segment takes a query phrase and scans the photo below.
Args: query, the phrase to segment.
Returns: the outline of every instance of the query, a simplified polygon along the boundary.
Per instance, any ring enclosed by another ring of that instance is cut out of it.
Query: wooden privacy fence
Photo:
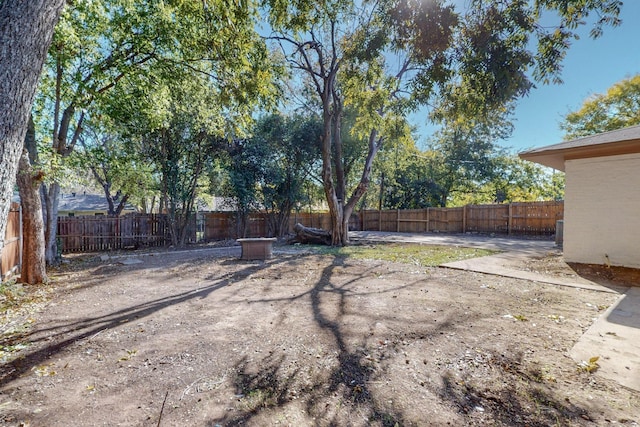
[[[449,208],[430,208],[414,210],[369,210],[360,212],[361,230],[370,231],[405,232],[437,232],[460,233],[472,232],[481,233],[492,233],[514,235],[534,235],[549,236],[555,234],[556,222],[563,219],[564,204],[561,200],[552,202],[534,202],[487,205],[468,205],[463,207]]]
[[[533,235],[550,236],[555,234],[557,221],[564,218],[564,201],[553,201],[551,202],[538,202],[516,203],[496,205],[470,205],[464,207],[463,232],[499,233],[511,235]]]
[[[10,207],[3,247],[0,256],[0,277],[3,281],[21,269],[22,242],[21,210],[19,203],[12,203]]]
[[[166,215],[156,214],[130,214],[122,216],[92,216],[58,217],[58,237],[63,253],[72,252],[86,252],[145,247],[164,246],[170,243],[169,232]]]
[[[453,233],[462,231],[463,223],[463,208],[428,208],[424,209],[404,210],[366,210],[359,213],[361,226],[358,230],[367,231],[408,232],[448,232]]]
[[[563,219],[564,203],[560,202],[539,202],[492,205],[471,205],[453,208],[431,208],[411,210],[366,210],[352,214],[349,224],[350,230],[422,233],[427,232],[461,233],[468,232],[520,235],[551,235],[555,233],[556,221]],[[77,252],[103,251],[129,248],[163,246],[171,244],[166,214],[129,214],[120,217],[96,216],[58,217],[58,235],[63,253]],[[242,224],[234,212],[200,212],[189,232],[188,242],[233,239],[241,237],[270,237],[268,216],[264,213],[251,213]],[[15,204],[10,214],[2,257],[2,275],[19,268],[21,248],[19,205]],[[330,217],[328,212],[292,212],[289,221],[289,233],[297,222],[310,227],[330,229]]]
[[[410,210],[365,210],[353,214],[349,223],[350,230],[399,232],[488,233],[518,235],[534,235],[549,236],[555,233],[556,221],[563,219],[564,202],[534,202],[488,205],[473,205],[451,208],[430,208]],[[233,239],[239,237],[263,237],[271,235],[268,225],[267,215],[263,213],[250,214],[246,222],[246,235],[240,236],[241,227],[237,226],[234,212],[207,212],[202,214],[205,240]],[[293,231],[293,226],[298,222],[306,226],[326,229],[330,228],[330,215],[326,212],[318,213],[292,213],[289,222],[289,232]]]

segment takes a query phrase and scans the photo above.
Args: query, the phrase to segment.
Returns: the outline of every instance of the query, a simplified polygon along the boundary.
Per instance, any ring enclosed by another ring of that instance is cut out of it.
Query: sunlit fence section
[[[359,212],[360,230],[370,231],[407,232],[486,233],[521,235],[534,235],[549,236],[555,234],[556,221],[563,219],[564,205],[563,201],[553,201],[549,202],[535,202],[485,205],[468,205],[463,207],[447,208],[429,208],[413,210],[368,210]]]

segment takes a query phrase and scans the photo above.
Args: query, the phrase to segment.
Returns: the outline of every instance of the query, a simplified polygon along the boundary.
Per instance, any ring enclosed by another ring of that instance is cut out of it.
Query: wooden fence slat
[[[3,249],[0,252],[0,281],[9,277],[14,273],[20,270],[21,266],[22,243],[21,216],[20,204],[13,202],[10,206],[4,239]]]

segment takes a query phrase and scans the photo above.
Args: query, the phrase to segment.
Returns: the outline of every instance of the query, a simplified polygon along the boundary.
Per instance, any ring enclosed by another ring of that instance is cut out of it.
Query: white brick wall
[[[564,256],[566,261],[579,263],[602,264],[640,268],[640,154],[632,154],[588,159],[570,160],[565,161],[566,180],[564,224]]]

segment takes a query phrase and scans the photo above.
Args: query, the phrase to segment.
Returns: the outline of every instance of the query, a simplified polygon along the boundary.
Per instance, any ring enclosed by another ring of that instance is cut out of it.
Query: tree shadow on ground
[[[197,249],[185,251],[166,251],[150,253],[133,253],[129,255],[123,255],[111,256],[104,260],[97,254],[89,254],[72,258],[68,264],[63,264],[51,270],[50,277],[58,282],[63,282],[68,277],[78,272],[86,274],[90,271],[90,279],[84,280],[83,284],[77,284],[73,286],[74,291],[91,288],[100,285],[104,280],[116,274],[160,270],[166,273],[172,268],[190,264],[206,262],[212,259],[220,260],[225,263],[234,263],[243,262],[238,260],[240,253],[240,247],[216,248]],[[128,259],[134,259],[141,262],[138,263],[127,264]],[[169,277],[178,275],[174,274],[168,274]],[[248,266],[253,265],[247,262]]]
[[[334,270],[344,266],[345,257],[335,257],[330,265],[324,268],[320,278],[308,292],[295,296],[290,300],[298,300],[303,297],[310,297],[313,320],[320,329],[329,333],[333,339],[337,362],[333,368],[320,378],[316,378],[302,387],[306,396],[305,411],[315,418],[322,419],[322,424],[332,426],[344,425],[343,414],[337,413],[327,416],[327,396],[337,396],[338,400],[358,411],[360,417],[366,417],[368,422],[384,426],[395,426],[404,425],[404,416],[400,410],[391,410],[383,407],[369,388],[369,382],[373,373],[371,366],[363,361],[364,355],[347,342],[341,321],[345,315],[347,300],[351,293],[348,286],[363,277],[355,278],[339,285],[333,283]],[[245,424],[259,416],[261,411],[284,406],[297,399],[292,386],[298,382],[298,370],[281,375],[283,357],[277,358],[270,355],[261,361],[258,370],[251,371],[243,360],[237,367],[234,381],[238,393],[244,397],[249,396],[233,415],[228,415],[221,419],[211,420],[208,426],[225,425],[229,426]],[[337,311],[333,319],[325,311],[332,309]],[[334,307],[327,307],[328,302],[337,297]]]
[[[280,301],[298,304],[303,299],[309,302],[309,317],[317,327],[331,339],[331,363],[327,369],[300,386],[302,373],[300,367],[284,366],[285,356],[281,353],[273,353],[253,363],[246,356],[233,363],[232,385],[237,397],[237,409],[222,418],[208,421],[209,426],[225,425],[259,424],[262,416],[269,411],[280,411],[288,405],[297,404],[300,410],[321,421],[321,425],[349,425],[349,416],[357,412],[360,423],[387,426],[416,424],[415,418],[396,405],[388,403],[388,398],[371,385],[382,374],[369,364],[360,345],[366,342],[366,336],[353,338],[344,319],[355,314],[349,304],[351,297],[368,295],[368,291],[355,291],[349,286],[370,276],[375,271],[366,271],[355,277],[345,277],[342,273],[349,258],[335,257],[309,286],[294,296],[269,299],[252,298],[247,303]],[[481,425],[474,416],[477,407],[481,407],[494,425],[528,425],[579,424],[589,419],[588,411],[556,397],[545,381],[540,381],[541,373],[526,367],[521,354],[510,358],[493,353],[487,360],[491,367],[501,371],[503,380],[500,384],[478,385],[469,377],[455,377],[448,372],[441,376],[441,383],[433,387],[433,393],[440,402],[456,409],[462,420],[470,420],[469,424]],[[202,287],[157,298],[103,315],[37,330],[28,337],[37,349],[4,366],[0,385],[5,385],[77,341],[150,315],[165,308],[207,296],[233,283],[244,280],[253,274],[269,267],[295,268],[295,262],[284,257],[265,263],[246,263],[228,259],[219,260],[221,264],[242,265],[236,272],[204,277],[206,284]],[[453,326],[445,319],[438,319],[437,325],[410,325],[410,334],[421,340],[439,336]],[[368,317],[374,322],[382,319],[378,314],[356,313],[361,317]],[[463,319],[454,319],[458,324],[478,320],[471,317]],[[393,290],[410,287],[411,283],[395,284]],[[326,405],[343,405],[341,411]],[[375,291],[379,293],[392,292],[390,288]],[[127,266],[142,269],[146,266]],[[51,337],[51,342],[40,342]],[[299,399],[302,392],[306,399]]]
[[[229,426],[259,423],[263,420],[262,415],[275,411],[284,412],[286,407],[295,403],[299,396],[296,392],[302,389],[305,395],[304,412],[314,419],[317,425],[352,425],[345,412],[358,413],[359,420],[371,425],[398,426],[416,424],[415,417],[410,417],[401,408],[388,403],[390,397],[372,389],[371,384],[381,375],[367,361],[358,343],[348,339],[344,318],[347,313],[347,299],[355,295],[348,286],[365,276],[339,282],[336,271],[345,265],[345,257],[335,257],[309,291],[291,298],[291,302],[307,296],[311,302],[311,313],[314,323],[333,338],[336,361],[325,375],[310,379],[301,387],[300,370],[288,371],[283,367],[285,356],[270,355],[251,365],[244,359],[236,366],[234,382],[239,401],[236,411],[206,423],[211,427],[219,425]],[[493,384],[475,384],[472,375],[462,372],[460,377],[449,370],[440,377],[441,383],[431,387],[433,394],[440,404],[455,410],[466,425],[482,425],[486,422],[495,425],[536,426],[580,424],[590,420],[589,410],[570,402],[554,393],[552,383],[539,368],[525,362],[522,355],[507,356],[493,352],[486,355],[486,368],[500,372],[501,382]],[[410,333],[417,339],[437,337],[451,328],[453,324],[445,319],[436,326],[418,328]],[[337,402],[346,407],[342,413],[328,406]],[[463,321],[471,323],[476,319],[469,317]],[[430,425],[428,419],[418,420]],[[485,415],[478,419],[477,412]]]
[[[548,384],[556,381],[545,378],[546,374],[536,367],[526,366],[521,353],[509,358],[499,353],[486,354],[485,361],[489,369],[496,369],[502,372],[502,383],[483,384],[469,374],[448,372],[442,376],[442,385],[434,391],[444,401],[449,402],[464,419],[482,421],[484,413],[491,419],[490,424],[497,425],[541,427],[552,425],[580,424],[585,421],[591,421],[588,410],[571,403],[568,399],[559,399]]]
[[[173,294],[137,304],[102,315],[49,327],[35,328],[26,332],[3,336],[0,340],[0,349],[19,342],[28,347],[34,346],[35,350],[23,353],[17,358],[3,365],[0,371],[0,387],[4,387],[9,383],[78,341],[89,338],[110,329],[120,327],[125,324],[138,321],[166,308],[192,300],[205,298],[214,292],[245,278],[250,274],[283,261],[276,260],[271,263],[242,263],[245,267],[235,272],[226,274],[221,277],[209,277],[214,282],[210,285]],[[134,265],[131,269],[144,269],[149,267]],[[81,286],[72,290],[77,292],[85,286]],[[191,260],[183,260],[185,264]]]

